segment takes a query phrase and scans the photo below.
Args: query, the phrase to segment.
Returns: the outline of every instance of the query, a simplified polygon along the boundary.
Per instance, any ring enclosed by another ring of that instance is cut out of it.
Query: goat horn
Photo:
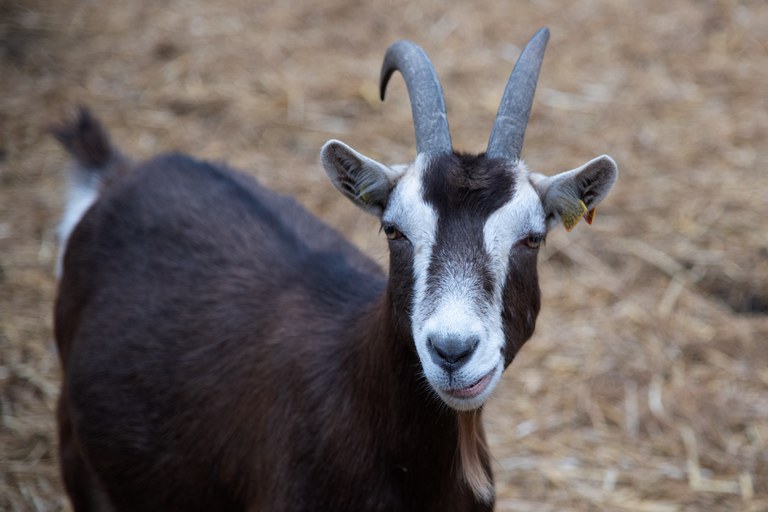
[[[548,28],[541,28],[531,39],[523,50],[514,67],[505,89],[491,133],[486,153],[490,157],[502,157],[517,161],[520,156],[541,65],[549,36]]]
[[[400,71],[407,86],[413,117],[417,152],[431,154],[451,152],[452,146],[442,88],[435,70],[425,51],[411,41],[401,40],[391,45],[386,52],[380,75],[380,97],[384,100],[386,87],[394,71]]]

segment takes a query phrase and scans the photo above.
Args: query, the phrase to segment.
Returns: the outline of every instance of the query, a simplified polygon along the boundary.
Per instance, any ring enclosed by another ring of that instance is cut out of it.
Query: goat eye
[[[537,233],[532,233],[525,239],[525,243],[529,248],[536,249],[540,247],[544,240],[544,235]]]
[[[404,236],[403,233],[396,228],[392,224],[387,224],[382,227],[385,234],[389,240],[397,240],[405,237]]]

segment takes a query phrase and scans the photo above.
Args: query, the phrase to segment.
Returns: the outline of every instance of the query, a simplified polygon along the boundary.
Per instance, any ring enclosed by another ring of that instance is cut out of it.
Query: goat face
[[[452,153],[432,156],[420,155],[411,166],[387,167],[366,157],[340,141],[328,141],[322,151],[322,163],[335,186],[362,208],[379,216],[390,245],[390,293],[397,311],[407,312],[413,339],[426,379],[445,403],[460,411],[480,407],[490,395],[506,366],[533,332],[539,308],[539,291],[536,264],[538,250],[550,227],[566,216],[569,208],[581,201],[590,211],[604,197],[616,177],[616,165],[605,155],[577,169],[549,178],[531,174],[522,162]]]
[[[411,165],[388,167],[365,156],[341,142],[332,140],[322,148],[321,161],[333,184],[361,208],[378,216],[390,242],[390,296],[397,313],[405,314],[426,380],[445,403],[457,410],[473,410],[484,403],[521,346],[532,336],[540,302],[536,264],[538,249],[550,228],[561,221],[570,229],[583,214],[590,222],[593,209],[609,191],[618,173],[614,161],[603,155],[579,168],[550,177],[530,173],[518,156],[548,33],[544,28],[531,40],[518,61],[507,86],[486,153],[476,156],[459,154],[452,150],[441,90],[435,72],[422,49],[404,40],[391,46],[385,58],[381,83],[382,97],[391,72],[400,70],[406,80],[413,110],[418,156]]]

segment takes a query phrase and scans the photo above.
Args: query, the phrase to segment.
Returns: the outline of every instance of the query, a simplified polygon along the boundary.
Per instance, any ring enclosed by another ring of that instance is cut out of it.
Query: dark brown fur
[[[55,332],[64,373],[59,415],[62,470],[65,484],[76,510],[163,511],[236,511],[491,510],[492,504],[480,504],[465,483],[456,456],[459,443],[457,413],[445,407],[423,381],[401,295],[409,280],[398,277],[400,261],[392,260],[393,279],[388,283],[374,263],[289,198],[274,194],[241,173],[173,153],[137,165],[113,178],[69,238],[55,310]],[[102,162],[106,133],[89,128],[90,116],[85,112],[58,136],[83,165]],[[487,453],[480,452],[482,466],[488,467]]]

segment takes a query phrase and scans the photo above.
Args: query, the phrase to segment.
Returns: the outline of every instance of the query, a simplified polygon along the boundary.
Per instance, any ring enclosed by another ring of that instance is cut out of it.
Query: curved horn
[[[548,28],[541,28],[531,39],[523,50],[514,67],[509,79],[500,104],[495,122],[492,129],[486,153],[490,157],[504,157],[515,161],[519,159],[535,91],[538,77],[545,50],[549,37],[549,32]]]
[[[417,152],[431,154],[451,152],[452,147],[444,100],[440,82],[433,66],[424,50],[411,41],[401,40],[391,45],[386,52],[380,75],[380,95],[383,102],[388,82],[394,71],[400,71],[407,86],[414,123]]]

